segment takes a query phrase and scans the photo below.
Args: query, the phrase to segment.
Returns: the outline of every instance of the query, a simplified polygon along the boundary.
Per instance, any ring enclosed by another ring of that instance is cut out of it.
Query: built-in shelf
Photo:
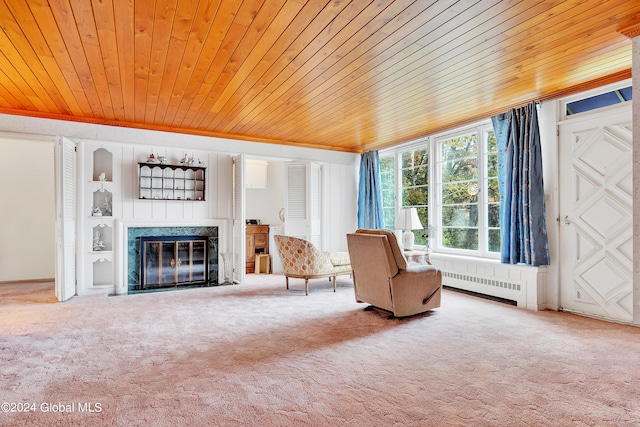
[[[205,201],[206,167],[181,165],[174,165],[154,163],[139,163],[139,198],[150,200],[168,200],[201,201]]]

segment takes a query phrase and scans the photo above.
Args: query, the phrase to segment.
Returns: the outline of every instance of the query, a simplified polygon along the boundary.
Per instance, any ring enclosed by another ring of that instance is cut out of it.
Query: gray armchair
[[[355,233],[347,235],[348,247],[353,274],[355,297],[358,302],[365,302],[382,309],[391,312],[397,317],[409,316],[427,311],[440,306],[441,300],[442,278],[441,272],[436,267],[429,265],[408,266],[394,234],[386,230],[375,230],[359,229]]]

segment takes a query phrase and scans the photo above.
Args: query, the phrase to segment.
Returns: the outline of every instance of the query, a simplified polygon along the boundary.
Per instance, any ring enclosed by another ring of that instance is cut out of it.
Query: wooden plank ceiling
[[[0,113],[5,113],[268,142],[353,152],[383,148],[475,120],[533,100],[546,99],[631,77],[631,39],[618,32],[637,23],[640,12],[640,1],[634,0],[459,0],[350,0],[217,0],[0,0]]]

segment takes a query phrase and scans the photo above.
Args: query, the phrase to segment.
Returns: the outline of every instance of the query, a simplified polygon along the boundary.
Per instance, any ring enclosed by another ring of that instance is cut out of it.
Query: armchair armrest
[[[440,306],[442,279],[441,271],[432,265],[420,265],[409,267],[405,270],[400,270],[398,274],[393,277],[391,281],[391,286],[394,303],[394,314],[399,317],[405,315],[423,311],[422,306],[435,307]]]

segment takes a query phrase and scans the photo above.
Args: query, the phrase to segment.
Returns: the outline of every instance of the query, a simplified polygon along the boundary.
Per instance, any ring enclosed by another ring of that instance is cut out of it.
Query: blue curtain
[[[541,152],[540,138],[536,105],[533,103],[525,107],[520,108],[492,117],[493,125],[498,147],[498,177],[501,203],[500,218],[501,240],[501,262],[510,264],[545,265],[549,264]]]
[[[381,229],[384,227],[384,221],[382,203],[382,196],[379,157],[377,151],[372,151],[361,154],[358,201],[358,228]]]

